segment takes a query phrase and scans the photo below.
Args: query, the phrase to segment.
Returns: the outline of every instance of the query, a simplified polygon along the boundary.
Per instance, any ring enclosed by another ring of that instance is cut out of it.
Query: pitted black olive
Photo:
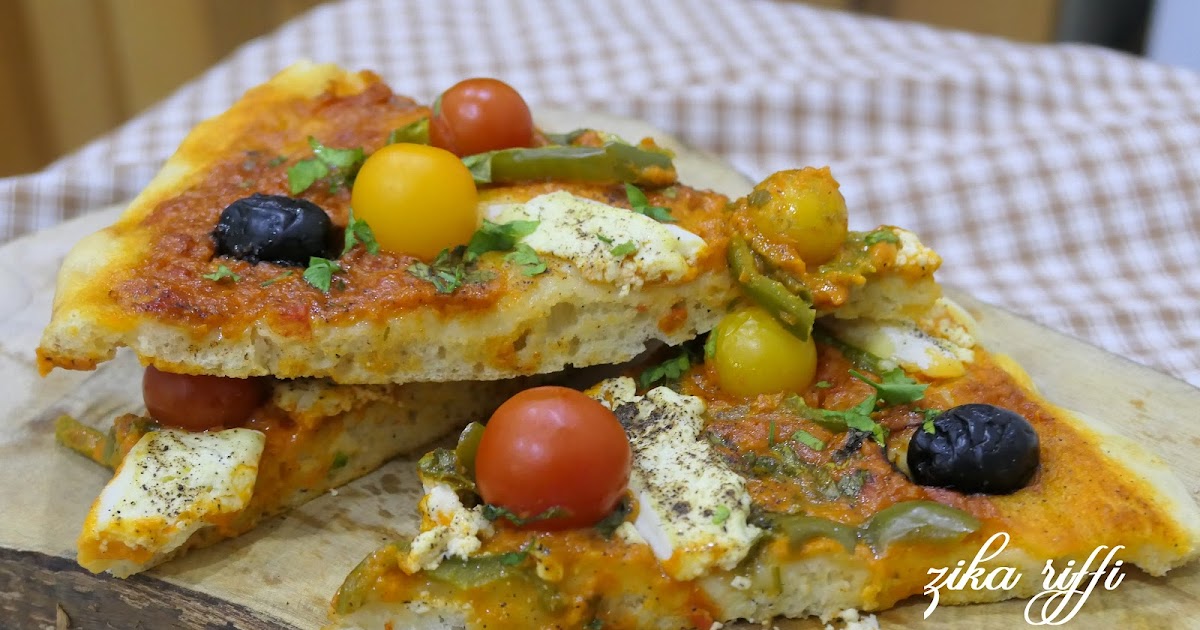
[[[312,256],[329,257],[330,249],[329,244],[332,225],[327,213],[314,203],[305,200],[276,195],[256,194],[233,202],[222,212],[213,234],[217,255],[224,255],[254,263],[265,261],[288,265],[306,266]]]
[[[967,493],[1008,494],[1026,486],[1039,465],[1039,439],[1032,425],[1022,416],[1012,411],[988,404],[965,404],[945,411],[934,419],[934,434],[919,428],[910,440],[907,455],[907,463],[913,479],[917,484],[948,488]]]

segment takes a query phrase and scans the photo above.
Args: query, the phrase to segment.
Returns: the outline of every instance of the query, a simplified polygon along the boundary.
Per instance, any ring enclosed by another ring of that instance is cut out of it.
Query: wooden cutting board
[[[416,531],[415,505],[420,494],[413,459],[394,461],[368,476],[263,525],[245,536],[204,549],[128,580],[94,576],[74,565],[74,541],[87,509],[110,476],[108,471],[54,444],[52,423],[63,412],[104,428],[115,414],[141,410],[140,366],[127,352],[93,372],[56,371],[44,379],[37,376],[33,353],[50,312],[55,273],[65,253],[79,238],[112,222],[121,210],[111,207],[0,247],[0,476],[0,628],[228,628],[318,628],[325,622],[328,602],[346,574],[365,555],[385,542]],[[1029,371],[1047,399],[1100,420],[1161,456],[1184,481],[1193,498],[1200,499],[1200,418],[1200,390],[956,292],[951,293],[979,319],[982,343],[1011,355]],[[1195,563],[1158,580],[1133,571],[1115,591],[1097,590],[1069,625],[1131,628],[1200,627],[1200,564]],[[878,616],[883,628],[1006,628],[1023,626],[1023,601],[957,608],[941,606],[927,621],[921,617],[927,601],[920,597]],[[748,182],[714,160],[667,141],[678,151],[681,177],[734,195],[748,190]],[[629,139],[658,133],[641,123],[606,116],[543,112],[538,121],[549,130],[589,126],[617,131]],[[787,628],[822,628],[815,620],[778,624]]]

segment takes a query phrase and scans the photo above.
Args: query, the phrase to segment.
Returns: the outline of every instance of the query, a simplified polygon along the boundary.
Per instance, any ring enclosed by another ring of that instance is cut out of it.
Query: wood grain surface
[[[362,557],[386,541],[416,532],[415,506],[420,493],[412,460],[397,460],[334,493],[327,494],[239,538],[197,552],[125,581],[89,574],[74,565],[74,541],[87,510],[110,473],[53,443],[53,419],[63,412],[105,428],[115,414],[140,409],[140,366],[127,352],[93,372],[56,371],[45,378],[37,377],[33,352],[50,312],[55,274],[64,254],[79,238],[112,222],[120,211],[112,207],[0,247],[0,428],[0,628],[318,628],[325,622],[328,601],[347,573]],[[958,291],[951,293],[979,319],[983,344],[1011,355],[1028,370],[1046,398],[1097,419],[1160,455],[1184,482],[1193,499],[1200,498],[1200,418],[1200,390],[977,301]],[[1115,628],[1200,628],[1200,568],[1194,563],[1158,580],[1133,571],[1116,591],[1096,591],[1069,626]],[[878,616],[884,628],[1008,628],[1024,626],[1022,601],[959,608],[941,607],[926,621],[920,616],[928,601],[916,598]],[[701,156],[682,155],[685,181],[703,181],[705,173],[719,178],[711,186],[733,193],[747,189],[745,181]],[[591,124],[637,137],[645,127],[605,117],[552,113],[540,117],[549,129]],[[823,627],[811,620],[778,624],[781,629]]]

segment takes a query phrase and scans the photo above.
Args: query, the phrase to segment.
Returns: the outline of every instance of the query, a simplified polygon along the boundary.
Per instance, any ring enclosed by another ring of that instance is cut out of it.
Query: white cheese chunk
[[[259,431],[240,429],[198,433],[162,428],[146,434],[132,447],[114,476],[93,504],[80,537],[80,563],[93,571],[110,570],[124,572],[129,563],[148,564],[143,558],[148,555],[155,558],[169,553],[184,543],[194,532],[224,516],[240,511],[248,504],[256,482],[265,436]]]
[[[823,321],[836,337],[848,344],[885,360],[885,367],[899,365],[908,371],[919,372],[933,378],[949,378],[961,375],[965,370],[964,364],[973,361],[976,341],[974,335],[975,323],[968,313],[955,303],[943,296],[914,321],[884,321],[866,318],[858,319],[827,319]]]
[[[634,526],[672,578],[682,580],[693,579],[715,567],[732,569],[743,559],[762,531],[747,522],[750,508],[750,498],[743,479],[724,464],[701,435],[705,405],[700,398],[681,395],[665,387],[654,388],[643,397],[636,396],[632,378],[607,380],[595,390],[594,397],[615,411],[629,435],[633,454],[630,488],[639,504]]]
[[[582,275],[592,281],[619,284],[623,295],[649,281],[676,281],[684,278],[706,245],[700,237],[677,226],[661,223],[647,216],[574,195],[563,190],[536,197],[524,203],[496,204],[487,208],[485,214],[493,221],[503,223],[518,220],[537,220],[538,228],[521,241],[537,252],[570,261]],[[614,248],[631,243],[634,252],[620,255],[612,253]]]
[[[481,548],[480,534],[489,535],[493,532],[492,525],[483,517],[480,505],[470,509],[465,508],[452,488],[446,483],[436,483],[426,488],[426,494],[419,505],[423,518],[422,532],[414,538],[407,556],[400,560],[401,569],[411,574],[421,570],[432,570],[437,568],[443,559],[455,556],[465,560]]]

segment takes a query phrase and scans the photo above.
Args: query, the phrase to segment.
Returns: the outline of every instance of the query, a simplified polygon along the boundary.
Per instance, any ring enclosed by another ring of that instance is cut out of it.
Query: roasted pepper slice
[[[928,500],[915,500],[895,504],[877,513],[862,528],[862,535],[876,553],[881,553],[890,545],[896,542],[912,540],[926,542],[957,541],[978,530],[981,524],[979,520],[967,512]]]
[[[842,545],[846,551],[852,553],[857,543],[857,532],[855,528],[823,518],[798,514],[783,514],[772,517],[773,527],[787,538],[792,547],[798,546],[812,539],[822,537],[829,538]]]
[[[484,430],[484,426],[478,422],[471,422],[461,433],[455,451],[458,464],[469,478],[474,478],[475,472],[475,458]]]
[[[727,257],[733,277],[748,296],[769,312],[796,337],[802,340],[807,340],[812,329],[815,318],[815,312],[810,303],[790,291],[780,282],[768,277],[758,269],[754,253],[745,239],[735,235],[730,241]]]
[[[469,156],[463,158],[478,185],[515,183],[525,181],[565,181],[614,184],[631,183],[639,186],[664,187],[675,183],[677,176],[670,154],[665,151],[640,147],[618,142],[609,142],[600,147],[559,145],[530,148],[512,148]]]
[[[90,427],[67,415],[59,416],[55,422],[55,437],[57,442],[66,447],[103,466],[114,469],[120,464],[126,454],[143,435],[156,429],[157,425],[150,420],[129,414],[116,418],[112,428],[106,433]]]

